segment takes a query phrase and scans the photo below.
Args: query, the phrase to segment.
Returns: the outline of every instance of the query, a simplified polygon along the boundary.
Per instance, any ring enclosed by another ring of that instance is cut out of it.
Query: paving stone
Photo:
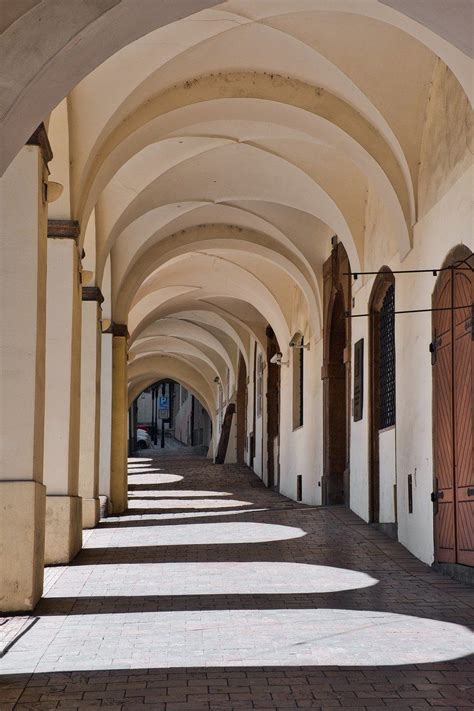
[[[133,502],[125,514],[104,519],[88,536],[85,547],[71,565],[48,570],[45,594],[34,613],[38,620],[0,661],[0,711],[31,708],[124,709],[152,708],[161,711],[213,709],[371,709],[474,709],[474,663],[467,655],[467,626],[474,621],[474,596],[471,588],[443,577],[411,556],[405,549],[342,507],[322,508],[302,506],[266,489],[247,468],[235,465],[218,466],[181,450],[130,468],[159,470],[147,475],[129,473]]]

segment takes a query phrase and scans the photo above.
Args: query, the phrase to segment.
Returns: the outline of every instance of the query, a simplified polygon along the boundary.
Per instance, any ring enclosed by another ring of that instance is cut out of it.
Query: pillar
[[[63,564],[69,562],[82,547],[82,503],[78,493],[80,410],[81,315],[79,257],[77,241],[79,234],[79,223],[69,220],[48,220],[47,268],[47,300],[44,458],[44,482],[46,486],[46,519],[45,564]]]
[[[42,593],[44,557],[45,488],[43,483],[44,373],[46,290],[46,245],[47,215],[45,183],[47,179],[47,163],[52,157],[44,126],[40,126],[27,145],[21,150],[0,179],[0,233],[1,245],[0,276],[0,391],[0,611],[32,610]]]
[[[111,479],[110,488],[111,502],[110,507],[113,514],[121,513],[127,509],[127,426],[128,404],[127,381],[127,343],[128,333],[126,325],[112,324],[111,328],[113,337],[112,346],[112,431],[111,454]]]
[[[106,332],[102,334],[101,345],[101,382],[100,405],[100,444],[99,467],[99,496],[104,497],[110,502],[111,460],[112,410],[112,345],[113,337],[111,333]]]
[[[79,479],[79,494],[82,498],[82,528],[92,528],[97,525],[100,515],[99,490],[99,457],[100,435],[100,380],[101,358],[101,331],[100,327],[101,309],[100,305],[103,301],[102,293],[98,287],[87,287],[82,288],[82,340],[81,363],[81,399]]]

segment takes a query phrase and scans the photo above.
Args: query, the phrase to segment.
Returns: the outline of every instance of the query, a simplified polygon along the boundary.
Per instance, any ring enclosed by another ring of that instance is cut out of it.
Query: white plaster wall
[[[303,426],[293,430],[293,398],[292,367],[282,366],[280,424],[281,428],[280,443],[280,460],[281,464],[280,483],[280,492],[296,501],[297,495],[297,476],[302,474],[302,502],[315,506],[321,503],[321,490],[323,439],[323,425],[322,421],[323,403],[322,397],[323,385],[321,378],[322,350],[322,338],[316,343],[312,339],[309,351],[305,351],[304,370]]]
[[[264,438],[266,415],[267,369],[265,367],[263,379],[262,406],[262,412],[260,416],[257,413],[255,427],[255,446],[254,471],[260,478],[266,480],[266,453],[264,450],[266,447],[266,437],[264,443]],[[252,397],[248,398],[251,402],[252,406],[249,416],[249,426],[252,427],[253,415],[253,385],[252,387]],[[265,364],[266,355],[258,345],[257,348],[257,361],[259,352],[261,353]],[[253,344],[250,352],[253,354]],[[253,355],[252,357],[252,372],[253,370]]]
[[[100,396],[101,400],[100,413],[100,440],[99,463],[99,495],[110,497],[111,450],[112,405],[112,335],[108,334],[102,335],[101,356],[101,377]]]
[[[368,464],[369,460],[369,429],[368,424],[369,402],[369,357],[368,318],[352,318],[352,363],[354,363],[354,344],[363,337],[364,341],[364,375],[363,398],[363,418],[356,423],[351,416],[350,460],[350,508],[367,522],[369,514]],[[355,297],[355,306],[353,313],[366,313],[372,282],[359,289]],[[353,381],[352,384],[351,401],[353,397]]]
[[[138,410],[137,423],[151,423],[152,419],[152,397],[151,393],[144,392],[139,396],[138,401]]]
[[[433,511],[430,496],[433,486],[432,429],[432,372],[429,348],[431,337],[431,313],[399,315],[396,322],[397,394],[397,452],[399,540],[417,556],[429,564],[433,559]],[[436,267],[441,265],[448,252],[457,244],[463,243],[474,249],[471,197],[474,172],[471,167],[449,190],[415,227],[415,247],[403,263],[403,268],[415,268],[425,265]],[[404,275],[398,280],[397,299],[397,309],[429,308],[431,294],[436,280],[430,275]],[[408,513],[407,476],[413,474],[413,514]]]
[[[184,444],[189,444],[190,425],[189,425],[191,413],[191,395],[188,393],[187,397],[179,407],[175,414],[174,425],[174,435],[176,439]]]
[[[380,482],[379,519],[380,523],[392,523],[396,520],[394,487],[396,483],[396,428],[392,427],[379,432],[379,460]]]
[[[395,324],[396,358],[396,429],[381,433],[380,452],[381,521],[393,521],[393,485],[397,477],[397,500],[398,534],[400,542],[419,558],[429,564],[433,561],[433,510],[430,496],[433,485],[432,429],[432,373],[429,345],[431,338],[431,312],[397,315]],[[414,227],[414,248],[401,263],[397,254],[381,256],[382,262],[367,268],[379,268],[385,264],[393,270],[440,267],[450,250],[461,242],[473,249],[471,194],[474,174],[472,166]],[[369,440],[368,423],[369,351],[367,318],[352,318],[352,344],[364,337],[364,416],[362,421],[351,424],[351,509],[368,521],[368,444]],[[395,288],[396,310],[430,308],[435,278],[430,274],[396,274]],[[355,313],[367,313],[373,281],[371,277],[355,294]],[[408,489],[407,480],[410,473],[413,478],[413,514],[408,514]],[[372,239],[384,239],[380,231],[373,234]]]

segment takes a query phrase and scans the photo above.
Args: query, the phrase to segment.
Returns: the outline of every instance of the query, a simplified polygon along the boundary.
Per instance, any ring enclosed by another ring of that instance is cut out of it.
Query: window
[[[296,345],[292,350],[293,372],[293,429],[303,426],[304,384],[304,347],[303,349],[304,340],[301,334],[296,334],[292,340]]]
[[[256,372],[256,412],[258,418],[262,415],[263,388],[263,358],[261,353],[258,353],[257,359]]]
[[[379,430],[395,425],[396,394],[395,389],[395,288],[393,284],[387,288],[380,311],[379,326],[379,340],[380,348],[379,359],[379,383],[380,403]]]

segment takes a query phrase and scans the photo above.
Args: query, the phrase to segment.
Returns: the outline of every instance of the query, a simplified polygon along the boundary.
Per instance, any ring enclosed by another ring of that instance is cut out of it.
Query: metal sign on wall
[[[362,338],[354,344],[354,383],[353,406],[353,417],[354,421],[360,421],[363,416],[363,369],[364,347],[364,341]]]
[[[169,396],[159,395],[159,406],[158,417],[161,419],[169,419]]]

